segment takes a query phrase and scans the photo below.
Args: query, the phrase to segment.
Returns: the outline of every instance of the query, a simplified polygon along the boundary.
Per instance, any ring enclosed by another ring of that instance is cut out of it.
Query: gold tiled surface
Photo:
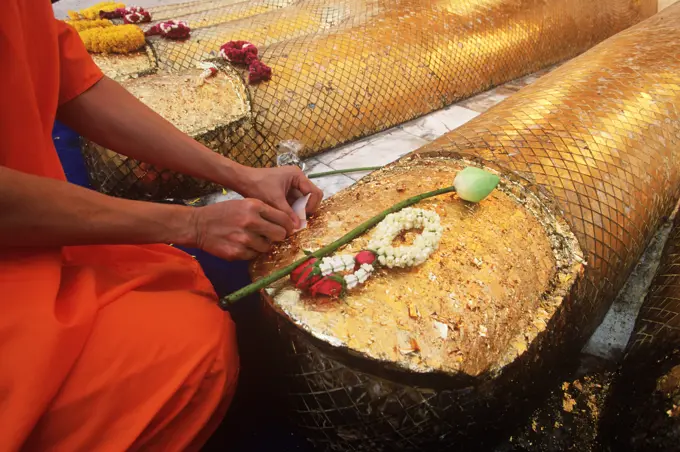
[[[668,9],[642,24],[619,34],[584,55],[574,59],[463,126],[418,150],[418,154],[441,153],[458,153],[495,162],[524,176],[554,196],[587,254],[588,266],[578,303],[579,337],[584,340],[600,322],[616,291],[621,287],[662,217],[673,207],[678,195],[680,136],[680,4]]]
[[[490,440],[494,432],[524,418],[516,414],[534,395],[572,370],[564,364],[575,361],[583,345],[602,318],[664,216],[672,212],[680,192],[680,4],[612,38],[552,72],[466,124],[393,164],[407,169],[421,159],[463,157],[514,172],[532,183],[534,189],[552,199],[581,245],[588,261],[582,276],[575,279],[569,296],[565,297],[529,348],[498,372],[477,376],[452,375],[444,388],[412,384],[417,376],[404,374],[398,379],[377,378],[370,363],[358,360],[355,355],[311,339],[277,315],[279,332],[283,330],[291,398],[302,403],[294,418],[321,447],[334,450],[422,450],[437,437],[436,449],[471,444],[470,450]],[[369,177],[371,183],[383,182],[393,168]],[[371,405],[370,400],[380,400],[380,404]]]
[[[497,85],[574,56],[615,33],[654,13],[656,0],[569,0],[526,1],[522,0],[344,0],[263,0],[235,3],[214,0],[183,5],[152,10],[153,17],[187,18],[193,27],[191,40],[181,43],[153,38],[152,45],[158,57],[160,70],[183,70],[216,53],[221,45],[230,40],[248,40],[259,46],[262,61],[273,68],[273,80],[250,88],[251,118],[229,132],[225,155],[250,166],[268,166],[275,162],[275,146],[282,140],[295,139],[304,143],[306,157],[410,120]],[[162,187],[151,196],[190,196],[202,194]]]
[[[621,372],[614,385],[605,424],[608,436],[620,450],[642,451],[651,450],[675,450],[678,444],[680,429],[680,216],[678,216],[666,244],[659,267],[638,316],[626,353]]]
[[[213,49],[231,39],[246,39],[262,46],[262,60],[273,68],[273,81],[251,88],[254,126],[266,141],[261,144],[247,138],[236,141],[231,156],[254,165],[267,165],[273,162],[272,147],[281,140],[298,139],[306,146],[306,155],[311,155],[361,136],[377,132],[444,106],[494,85],[513,79],[574,55],[640,19],[640,8],[635,1],[619,0],[605,2],[575,1],[522,2],[509,0],[497,1],[409,0],[398,2],[356,0],[339,2],[317,1],[299,2],[263,17],[252,17],[247,27],[240,24],[230,33],[221,34],[213,43]],[[204,42],[208,30],[195,31],[195,39]],[[162,64],[166,63],[163,49],[158,43],[157,50]],[[315,18],[317,29],[310,33],[310,18]],[[189,59],[198,57],[187,49]]]
[[[646,352],[651,348],[661,348],[680,349],[680,217],[677,218],[665,248],[660,265],[647,297],[640,310],[636,325],[628,347],[628,355],[632,356],[642,351]]]

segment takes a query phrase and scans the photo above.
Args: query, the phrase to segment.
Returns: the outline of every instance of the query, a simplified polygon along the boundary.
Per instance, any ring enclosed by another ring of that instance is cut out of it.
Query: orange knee
[[[238,357],[234,324],[229,315],[221,311],[211,299],[187,292],[148,293],[132,292],[101,309],[90,336],[78,360],[48,411],[41,419],[25,446],[31,450],[160,450],[164,451],[198,449],[222,418],[234,394],[238,373]]]

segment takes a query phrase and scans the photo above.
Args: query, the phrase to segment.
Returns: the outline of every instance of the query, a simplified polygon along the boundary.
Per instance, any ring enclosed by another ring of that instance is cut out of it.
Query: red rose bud
[[[355,261],[356,263],[355,267],[355,271],[359,269],[363,264],[367,264],[372,265],[376,259],[376,255],[372,251],[364,250],[358,253],[355,257]]]
[[[224,58],[233,63],[242,64],[249,64],[253,61],[257,60],[258,56],[258,50],[256,46],[246,41],[231,41],[220,47],[220,53]]]
[[[163,36],[168,39],[179,40],[183,40],[189,38],[191,30],[186,24],[182,23],[178,23],[178,28],[172,29],[164,33]]]
[[[311,258],[299,265],[296,269],[291,272],[290,277],[292,282],[297,285],[297,284],[301,279],[303,275],[308,275],[308,270],[312,270],[317,266],[313,265],[317,262],[317,258]]]
[[[187,24],[181,21],[169,20],[171,21],[162,22],[151,27],[145,32],[145,36],[149,36],[160,35],[164,38],[168,39],[181,40],[189,38],[191,30]]]
[[[139,11],[135,11],[129,14],[124,15],[123,18],[125,24],[129,24],[146,23],[151,21],[150,13],[144,10]]]
[[[312,285],[310,291],[312,296],[327,296],[332,298],[336,298],[342,295],[345,289],[344,281],[339,277],[335,275],[331,275],[321,279],[321,280]]]
[[[99,13],[100,19],[115,19],[123,17],[123,15],[127,13],[127,12],[126,8],[118,8],[113,11],[107,12],[102,10],[101,9]]]
[[[249,83],[254,84],[258,83],[262,81],[267,81],[271,79],[272,72],[271,68],[267,66],[259,60],[255,60],[250,64],[248,69],[249,73]]]
[[[323,278],[321,272],[316,265],[312,265],[305,267],[298,280],[295,284],[295,287],[301,290],[310,290],[312,286]]]

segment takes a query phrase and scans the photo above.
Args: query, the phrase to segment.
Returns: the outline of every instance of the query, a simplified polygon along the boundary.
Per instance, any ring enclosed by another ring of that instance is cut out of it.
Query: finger
[[[292,233],[295,228],[299,227],[299,219],[288,204],[284,203],[297,221],[295,223],[289,213],[262,203],[260,211],[260,215],[265,221],[256,232],[257,232],[266,237],[273,242],[284,240],[288,234]],[[284,235],[280,238],[280,230],[276,229],[277,227],[283,228]]]
[[[265,253],[269,251],[271,246],[269,241],[264,237],[252,231],[247,231],[247,237],[244,243],[246,247],[258,253]]]
[[[289,191],[288,195],[294,198],[295,199],[297,199],[305,195],[306,195],[306,193],[304,194],[301,192],[296,188],[291,188]]]
[[[282,194],[269,203],[274,209],[284,213],[289,219],[292,226],[291,231],[300,227],[300,220],[296,213],[293,210],[291,205],[286,198]]]
[[[320,204],[323,199],[323,192],[314,184],[303,173],[297,179],[297,187],[304,195],[311,194],[309,201],[308,201],[306,209],[308,213],[314,213],[318,208]]]
[[[291,205],[298,199],[304,196],[299,190],[295,188],[291,188],[287,194],[286,199],[289,205]]]
[[[238,248],[236,255],[237,256],[235,260],[252,260],[258,257],[260,253],[259,253],[252,249],[244,247],[240,248]]]

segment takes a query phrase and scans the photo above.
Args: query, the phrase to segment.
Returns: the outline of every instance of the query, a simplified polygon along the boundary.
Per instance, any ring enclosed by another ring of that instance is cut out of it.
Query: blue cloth
[[[53,129],[53,141],[68,181],[77,185],[89,188],[91,187],[86,166],[80,150],[80,137],[77,133],[60,123],[56,122]]]

